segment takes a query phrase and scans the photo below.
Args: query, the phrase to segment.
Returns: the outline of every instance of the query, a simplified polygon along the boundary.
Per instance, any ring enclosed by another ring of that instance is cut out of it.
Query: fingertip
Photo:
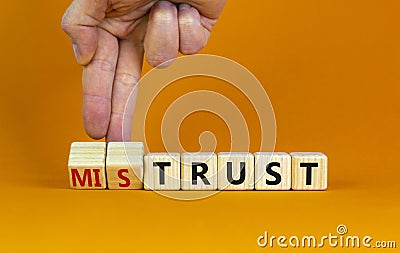
[[[150,12],[150,21],[157,24],[161,25],[163,24],[167,24],[167,25],[173,22],[175,22],[176,18],[177,12],[176,6],[170,2],[166,1],[158,1],[152,8]]]
[[[88,65],[92,59],[95,53],[96,49],[97,48],[83,49],[82,47],[75,44],[73,44],[73,47],[76,60],[79,65],[84,66]]]
[[[111,116],[110,123],[106,137],[106,141],[109,142],[120,142],[124,141],[126,142],[131,140],[132,126],[132,117],[128,117],[128,119],[124,119],[121,115],[116,114],[112,114]]]
[[[175,7],[175,6],[172,2],[168,1],[159,1],[157,2],[156,2],[152,8],[164,9],[165,8]],[[162,14],[161,12],[160,14]]]
[[[179,11],[187,10],[188,9],[192,8],[189,4],[183,3],[179,5]]]
[[[110,119],[111,106],[109,101],[104,101],[104,98],[85,96],[82,112],[83,119],[86,132],[91,138],[96,139],[101,139],[106,136]]]
[[[112,117],[110,122],[110,126],[106,135],[106,141],[109,142],[120,142],[125,140],[123,140],[122,131],[122,120],[117,120]]]
[[[86,121],[87,123],[84,124],[87,135],[91,138],[97,140],[104,138],[106,136],[107,132],[106,128],[104,124],[88,123],[90,122]],[[103,125],[101,128],[100,125]]]
[[[150,66],[154,67],[155,68],[161,68],[159,69],[165,68],[169,66],[175,61],[178,56],[178,54],[175,56],[171,58],[172,57],[160,57],[148,56],[146,52],[146,60]]]
[[[72,42],[73,50],[77,63],[84,66],[88,64],[94,56],[96,52],[97,48],[98,38],[98,31],[97,27],[84,27],[74,24],[66,23],[70,21],[64,21],[62,28],[67,34],[70,38],[71,42]]]
[[[80,48],[77,44],[73,44],[73,49],[76,61],[79,65],[84,66],[85,66],[90,63],[91,60],[94,54],[92,54],[82,53],[83,50],[81,49]]]
[[[97,133],[89,132],[90,131],[86,129],[86,132],[89,137],[95,140],[99,140],[104,138],[105,136],[105,135],[101,133]]]
[[[207,43],[208,39],[209,32],[203,27],[201,21],[201,17],[199,13],[195,8],[189,7],[184,5],[182,8],[180,5],[178,17],[179,26],[180,44],[179,49],[182,54],[190,55],[198,53],[202,49],[204,48]]]
[[[199,41],[192,41],[192,42],[187,44],[181,43],[180,48],[180,52],[185,55],[191,55],[196,54],[200,51],[205,47],[205,43],[203,43]]]
[[[146,55],[146,59],[149,64],[154,67],[161,68],[168,66],[178,57],[179,47],[179,35],[177,9],[173,3],[166,1],[160,1],[151,9],[144,44]]]
[[[82,35],[82,37],[76,40],[76,43],[73,43],[74,52],[75,54],[76,60],[79,65],[85,66],[89,64],[94,57],[95,53],[96,54],[98,43],[97,31],[95,32],[91,31],[86,34]]]

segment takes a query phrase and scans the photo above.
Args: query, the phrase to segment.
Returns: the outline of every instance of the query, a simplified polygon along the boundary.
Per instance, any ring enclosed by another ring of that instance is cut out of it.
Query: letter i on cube
[[[105,189],[107,185],[106,183],[105,162],[105,154],[106,144],[102,142],[75,142],[71,144],[70,153],[68,163],[68,168],[70,184],[71,188],[78,189]]]

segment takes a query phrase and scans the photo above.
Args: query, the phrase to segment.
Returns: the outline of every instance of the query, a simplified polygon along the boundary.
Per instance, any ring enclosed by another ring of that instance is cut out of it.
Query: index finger
[[[118,55],[118,42],[116,37],[101,28],[98,28],[98,45],[97,50],[92,60],[88,65],[84,67],[82,79],[83,89],[83,102],[82,111],[85,128],[88,135],[95,139],[101,139],[106,135],[110,119],[111,109],[111,100],[112,88]]]
[[[137,26],[127,38],[119,41],[119,55],[113,87],[112,96],[112,109],[109,127],[107,134],[107,141],[129,141],[131,137],[133,112],[135,106],[137,90],[142,68],[144,50],[143,47],[143,39],[146,31],[147,17],[146,17],[139,21]]]

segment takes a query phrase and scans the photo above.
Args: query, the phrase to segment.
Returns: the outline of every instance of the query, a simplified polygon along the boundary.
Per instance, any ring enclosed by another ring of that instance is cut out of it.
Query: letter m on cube
[[[76,189],[106,189],[106,181],[105,170],[104,165],[90,166],[79,166],[69,165],[68,168],[69,173],[70,187]]]

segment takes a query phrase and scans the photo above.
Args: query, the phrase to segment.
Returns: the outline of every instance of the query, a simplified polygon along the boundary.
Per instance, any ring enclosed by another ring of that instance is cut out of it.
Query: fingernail
[[[157,6],[164,7],[169,7],[174,6],[174,4],[168,1],[160,1],[156,3]]]
[[[181,11],[186,10],[191,8],[191,6],[187,4],[180,4],[179,7],[180,12]]]
[[[77,44],[73,43],[73,50],[77,61],[79,62],[79,52]]]

